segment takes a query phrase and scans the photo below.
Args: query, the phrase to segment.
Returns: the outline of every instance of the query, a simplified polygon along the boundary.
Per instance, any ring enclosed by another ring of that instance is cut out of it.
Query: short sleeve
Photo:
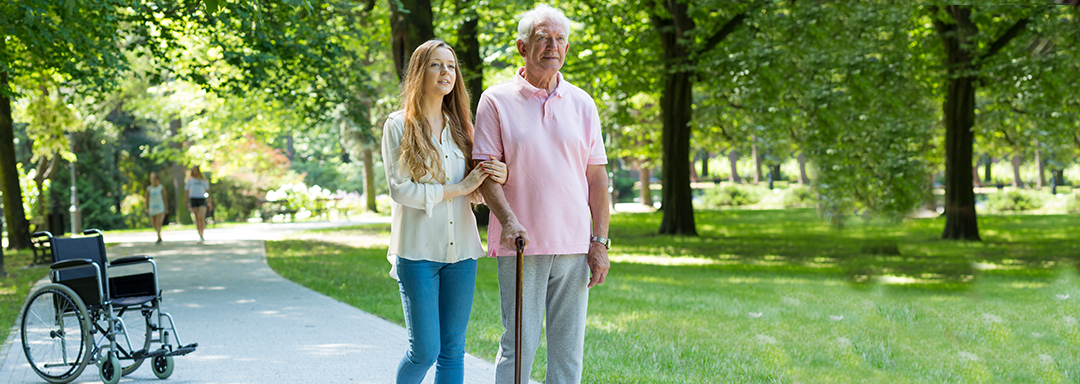
[[[505,161],[503,154],[502,129],[500,121],[499,112],[493,100],[488,92],[485,92],[479,101],[475,118],[474,131],[474,142],[472,154],[472,158],[476,160],[488,160],[492,157],[501,161]]]
[[[585,118],[588,123],[588,133],[590,149],[590,153],[587,164],[590,165],[602,165],[607,164],[606,150],[599,117],[595,104],[590,98],[587,103],[590,107]]]

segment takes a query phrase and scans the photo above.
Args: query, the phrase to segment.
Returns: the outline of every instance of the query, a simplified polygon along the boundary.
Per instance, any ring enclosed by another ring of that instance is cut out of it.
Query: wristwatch
[[[599,243],[605,246],[605,249],[610,249],[610,240],[611,239],[593,235],[595,236],[591,236],[591,241]]]

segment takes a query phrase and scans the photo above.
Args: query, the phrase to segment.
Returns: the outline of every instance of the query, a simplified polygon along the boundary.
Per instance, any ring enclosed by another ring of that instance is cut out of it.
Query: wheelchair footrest
[[[172,352],[167,354],[167,356],[182,356],[190,353],[195,351],[199,343],[194,343],[179,348]]]
[[[144,349],[137,351],[133,354],[134,359],[142,359],[153,358],[157,357],[164,356],[170,352],[163,348],[153,351],[148,351]]]

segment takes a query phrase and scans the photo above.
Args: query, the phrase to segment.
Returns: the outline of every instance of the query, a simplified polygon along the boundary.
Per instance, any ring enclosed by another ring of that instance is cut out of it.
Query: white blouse
[[[390,275],[396,279],[396,257],[412,260],[424,260],[445,263],[452,263],[468,259],[478,259],[485,254],[481,244],[475,219],[467,196],[458,196],[443,201],[443,184],[428,175],[418,181],[412,180],[410,174],[398,164],[401,154],[400,145],[404,128],[404,116],[402,110],[390,114],[384,126],[382,141],[382,153],[386,178],[392,200],[391,209],[392,223],[388,259],[392,265]],[[448,126],[444,126],[441,141],[431,137],[447,177],[446,184],[460,183],[464,178],[466,157],[454,142]]]

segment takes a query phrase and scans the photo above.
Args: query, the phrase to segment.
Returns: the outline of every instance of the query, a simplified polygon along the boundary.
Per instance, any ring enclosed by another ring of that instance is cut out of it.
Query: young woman
[[[161,233],[164,217],[168,212],[167,195],[162,185],[156,172],[150,172],[150,185],[147,189],[146,195],[146,199],[148,207],[148,213],[153,227],[157,234],[157,244],[162,243]]]
[[[191,170],[188,178],[185,184],[185,198],[189,210],[195,214],[197,230],[199,235],[199,243],[204,242],[204,232],[206,225],[205,221],[207,210],[213,207],[209,192],[209,182],[205,179],[200,170],[199,166],[194,166]]]
[[[411,346],[398,366],[397,383],[420,383],[431,366],[437,361],[435,383],[463,383],[465,331],[471,310],[476,274],[477,259],[484,255],[470,203],[476,189],[488,177],[501,184],[506,180],[506,164],[489,160],[475,165],[471,159],[473,127],[470,120],[469,101],[452,47],[439,40],[431,40],[418,47],[411,57],[401,92],[402,109],[389,115],[385,124],[382,145],[385,173],[392,200],[392,227],[388,257],[394,266],[390,272],[398,281]]]

